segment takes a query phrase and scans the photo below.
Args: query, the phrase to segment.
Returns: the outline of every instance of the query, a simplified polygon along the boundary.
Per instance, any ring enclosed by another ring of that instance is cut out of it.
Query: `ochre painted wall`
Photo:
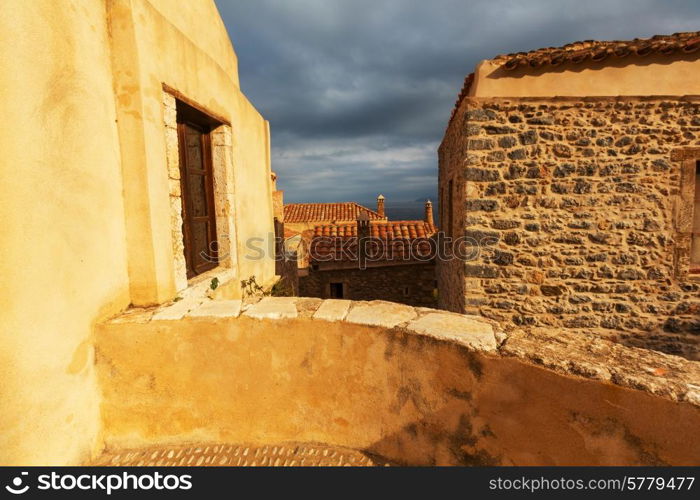
[[[125,196],[132,302],[137,305],[160,303],[175,296],[175,286],[170,221],[169,193],[163,120],[162,95],[164,84],[201,107],[212,115],[230,123],[232,127],[236,231],[230,238],[238,243],[238,266],[242,279],[255,274],[258,283],[269,282],[275,276],[272,255],[256,260],[246,258],[245,245],[250,238],[266,238],[274,233],[269,154],[269,126],[238,87],[237,62],[226,32],[211,0],[198,0],[189,4],[195,13],[186,16],[166,0],[110,0],[108,11],[113,39],[113,54],[125,182]]]
[[[98,432],[98,393],[94,380],[91,332],[95,320],[123,309],[129,304],[122,183],[104,2],[35,0],[28,2],[12,2],[12,8],[0,8],[0,110],[3,120],[0,148],[3,152],[0,173],[0,218],[4,221],[0,246],[0,418],[0,464],[46,465],[72,463],[89,453]]]
[[[567,63],[557,67],[547,66],[538,69],[526,68],[507,71],[491,60],[482,61],[476,68],[474,81],[468,96],[478,97],[606,96],[665,95],[700,95],[700,80],[696,77],[700,69],[699,53],[670,56],[652,55],[643,58],[630,56],[626,58],[616,60],[609,58],[598,63],[590,62],[578,64]]]
[[[0,242],[1,307],[0,318],[0,464],[66,464],[81,462],[99,443],[99,394],[95,387],[92,357],[92,327],[95,322],[135,304],[163,303],[176,295],[162,98],[164,84],[233,126],[236,234],[230,236],[239,247],[248,237],[272,234],[272,202],[270,192],[269,126],[241,92],[237,72],[237,59],[213,0],[174,2],[167,0],[31,0],[0,10],[0,109],[5,124],[1,135],[0,214],[5,224]],[[243,277],[255,274],[258,282],[269,281],[275,274],[271,255],[262,260],[233,264]]]

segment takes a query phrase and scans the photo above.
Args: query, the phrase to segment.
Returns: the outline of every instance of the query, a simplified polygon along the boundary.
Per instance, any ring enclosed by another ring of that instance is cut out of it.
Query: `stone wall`
[[[440,150],[440,188],[444,193],[448,179],[454,178],[459,194],[453,203],[459,234],[480,242],[478,256],[462,264],[440,263],[438,272],[442,308],[465,311],[523,326],[563,327],[636,345],[697,358],[700,329],[700,283],[687,275],[695,165],[700,146],[700,102],[694,98],[614,98],[478,99],[466,99],[451,122]],[[441,227],[446,227],[446,210],[442,210]]]
[[[330,298],[330,283],[343,283],[345,294],[344,298],[354,300],[385,300],[417,306],[436,307],[435,288],[435,263],[430,263],[373,267],[365,269],[309,270],[308,275],[299,277],[299,295],[309,297]]]
[[[558,330],[512,331],[505,334],[496,323],[483,318],[390,303],[270,297],[241,306],[241,301],[209,301],[193,304],[189,310],[178,309],[178,321],[166,309],[181,308],[182,302],[156,310],[135,310],[98,326],[96,337],[96,362],[101,390],[101,435],[108,450],[117,451],[165,443],[244,443],[270,445],[287,442],[313,442],[359,450],[401,465],[696,465],[700,441],[699,363],[676,357]]]
[[[298,274],[299,270],[296,259],[292,258],[285,258],[280,261],[280,272],[277,274],[280,276],[281,280],[280,286],[283,294],[285,295],[300,296],[299,282],[299,278]]]

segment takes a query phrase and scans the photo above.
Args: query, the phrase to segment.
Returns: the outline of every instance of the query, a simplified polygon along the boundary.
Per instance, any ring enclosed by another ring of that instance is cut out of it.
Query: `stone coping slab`
[[[252,305],[245,311],[244,315],[252,318],[261,319],[290,319],[297,318],[298,313],[296,305],[297,298],[293,297],[266,297]]]
[[[496,351],[498,344],[492,326],[483,322],[470,317],[444,314],[433,312],[409,323],[406,328],[420,334],[443,340],[455,341],[472,349],[482,351]]]
[[[349,311],[352,304],[351,300],[335,299],[327,299],[321,304],[313,316],[314,319],[317,319],[329,321],[341,321],[345,319]]]
[[[180,320],[192,310],[198,308],[204,301],[204,299],[198,298],[186,298],[160,309],[156,310],[151,320]]]
[[[390,302],[378,301],[373,301],[366,303],[359,303],[355,305],[346,317],[346,321],[365,325],[376,326],[380,326],[388,328],[392,328],[400,324],[405,323],[415,318],[417,314],[414,307]]]
[[[241,314],[242,301],[237,299],[232,300],[214,300],[206,301],[188,313],[188,317],[237,317]]]

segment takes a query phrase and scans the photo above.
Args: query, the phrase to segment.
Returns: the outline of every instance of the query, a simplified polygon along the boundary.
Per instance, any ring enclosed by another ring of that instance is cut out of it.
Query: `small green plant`
[[[217,289],[219,285],[219,281],[218,277],[214,277],[211,281],[210,286],[211,290],[215,290]]]
[[[241,281],[241,286],[244,298],[258,295],[265,296],[275,296],[279,297],[294,296],[294,292],[292,287],[287,282],[284,278],[282,278],[276,282],[273,286],[268,289],[266,289],[261,285],[257,283],[255,275],[249,278]]]
[[[183,300],[183,298],[179,296],[178,296],[173,299],[173,302],[177,302]]]
[[[262,286],[257,283],[255,276],[251,276],[246,280],[241,280],[241,287],[243,291],[244,297],[258,295],[269,295],[270,291],[266,292]]]

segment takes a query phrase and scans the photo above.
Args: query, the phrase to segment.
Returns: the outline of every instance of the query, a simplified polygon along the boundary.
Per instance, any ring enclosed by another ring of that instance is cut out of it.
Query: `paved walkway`
[[[260,446],[216,444],[203,445],[155,446],[141,449],[106,452],[89,465],[106,466],[383,466],[388,464],[359,451],[340,447],[303,443],[284,443],[286,444]]]

